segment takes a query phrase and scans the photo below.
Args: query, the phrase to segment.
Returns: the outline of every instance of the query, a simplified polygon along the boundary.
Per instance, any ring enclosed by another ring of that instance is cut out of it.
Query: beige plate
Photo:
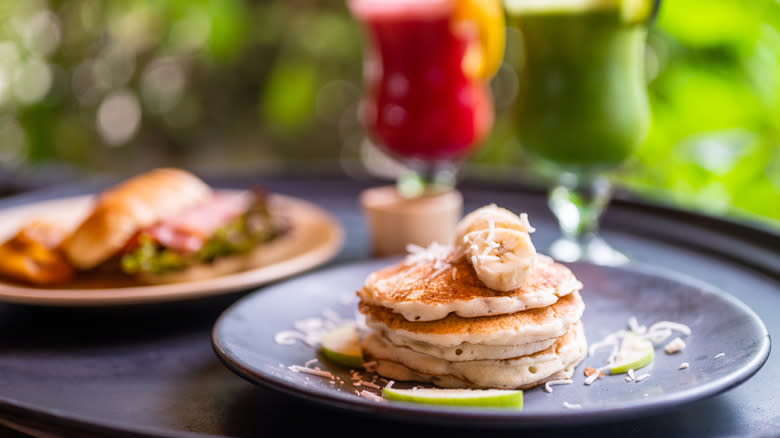
[[[286,235],[264,246],[257,257],[257,267],[240,272],[204,280],[156,285],[145,285],[126,279],[91,277],[77,280],[70,284],[56,288],[41,288],[0,281],[0,301],[17,303],[58,306],[103,306],[175,301],[222,294],[245,290],[299,273],[327,262],[342,248],[344,233],[339,223],[324,210],[308,202],[295,198],[279,195],[271,195],[270,202],[272,210],[288,217],[291,224],[291,231]],[[15,233],[23,223],[33,218],[54,219],[63,224],[76,224],[88,211],[92,197],[87,195],[24,205],[0,211],[0,241],[4,241]]]

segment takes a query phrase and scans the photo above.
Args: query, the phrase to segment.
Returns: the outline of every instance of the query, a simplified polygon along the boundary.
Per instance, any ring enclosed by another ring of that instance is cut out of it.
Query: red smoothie
[[[349,5],[353,13],[363,24],[367,37],[365,76],[366,92],[361,110],[361,118],[374,141],[398,158],[437,161],[458,159],[470,152],[490,130],[493,120],[493,109],[488,87],[484,80],[467,76],[462,66],[467,47],[477,37],[476,33],[454,23],[452,19],[454,4],[452,0],[351,0]]]

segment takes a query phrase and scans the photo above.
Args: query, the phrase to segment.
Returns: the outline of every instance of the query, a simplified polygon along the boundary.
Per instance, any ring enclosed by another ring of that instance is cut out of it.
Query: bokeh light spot
[[[61,39],[61,27],[59,18],[54,13],[47,9],[44,9],[31,16],[22,30],[22,37],[26,48],[31,52],[41,56],[45,56],[50,54],[59,46]]]
[[[147,108],[151,111],[157,113],[163,113],[168,111],[177,104],[186,85],[186,73],[181,63],[172,57],[162,57],[154,60],[147,65],[142,74],[141,81],[141,91],[144,102]]]
[[[97,116],[97,127],[100,134],[109,146],[119,146],[124,144],[133,137],[139,127],[141,119],[141,108],[138,99],[134,93],[126,90],[120,90],[110,94],[103,100],[98,109]]]
[[[27,138],[24,130],[17,120],[10,116],[0,116],[0,145],[0,163],[7,166],[13,166],[21,164],[27,156]]]
[[[38,58],[32,58],[18,67],[14,75],[13,90],[16,97],[20,102],[28,104],[40,101],[48,92],[52,84],[53,76],[50,66],[42,59]]]

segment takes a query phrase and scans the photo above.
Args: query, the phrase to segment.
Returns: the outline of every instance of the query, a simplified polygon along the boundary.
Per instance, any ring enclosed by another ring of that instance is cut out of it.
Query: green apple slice
[[[522,409],[523,403],[523,390],[477,389],[446,389],[434,388],[400,389],[385,387],[382,391],[382,397],[389,400],[429,404],[456,406],[496,407]]]
[[[632,332],[628,332],[625,336],[622,341],[615,360],[615,364],[610,369],[610,375],[625,373],[630,369],[637,370],[647,365],[653,361],[654,357],[654,347],[651,341]]]
[[[339,364],[355,368],[363,368],[362,350],[360,344],[360,332],[357,326],[351,322],[333,329],[323,336],[321,343],[321,350],[325,357]]]

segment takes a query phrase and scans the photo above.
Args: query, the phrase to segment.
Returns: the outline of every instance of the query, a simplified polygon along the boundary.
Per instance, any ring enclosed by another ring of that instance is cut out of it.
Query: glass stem
[[[597,176],[589,178],[583,178],[569,174],[565,174],[557,186],[550,191],[548,202],[551,210],[557,218],[563,237],[554,242],[550,249],[551,255],[557,259],[569,262],[583,260],[605,265],[618,265],[628,262],[628,257],[613,249],[599,237],[599,224],[601,216],[610,201],[612,193],[612,184],[606,176]]]
[[[429,162],[407,163],[408,171],[399,176],[397,183],[397,187],[400,194],[407,198],[415,198],[426,194],[430,194],[447,191],[454,188],[456,181],[456,175],[457,163],[446,161],[440,162]]]
[[[583,244],[590,238],[598,233],[599,220],[611,197],[612,187],[607,177],[597,177],[585,180],[581,180],[575,176],[566,174],[561,180],[560,184],[551,190],[548,201],[550,208],[558,220],[561,230],[565,237]]]

